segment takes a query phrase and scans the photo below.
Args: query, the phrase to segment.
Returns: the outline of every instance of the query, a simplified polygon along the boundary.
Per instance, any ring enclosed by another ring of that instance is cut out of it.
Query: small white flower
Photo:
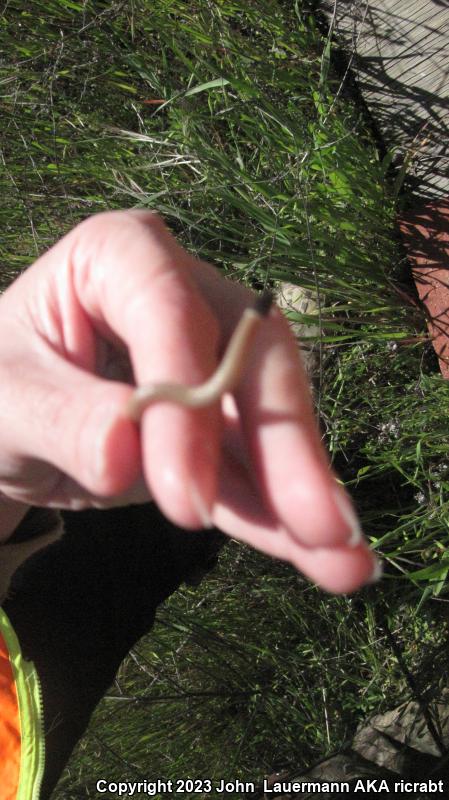
[[[379,429],[380,433],[379,440],[383,442],[387,441],[389,439],[396,438],[399,434],[400,430],[400,426],[398,420],[394,419],[380,424]]]

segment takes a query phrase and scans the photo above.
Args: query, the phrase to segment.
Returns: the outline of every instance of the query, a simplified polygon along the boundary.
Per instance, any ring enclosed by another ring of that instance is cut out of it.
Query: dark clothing
[[[33,661],[42,684],[46,748],[46,764],[40,800],[46,800],[53,790],[74,746],[85,730],[95,707],[112,682],[121,662],[133,645],[152,628],[157,607],[184,582],[197,582],[216,562],[217,554],[224,540],[224,535],[215,530],[195,532],[179,529],[166,520],[153,503],[99,511],[63,512],[65,534],[60,540],[34,555],[18,569],[13,578],[4,607],[18,637],[24,657]]]

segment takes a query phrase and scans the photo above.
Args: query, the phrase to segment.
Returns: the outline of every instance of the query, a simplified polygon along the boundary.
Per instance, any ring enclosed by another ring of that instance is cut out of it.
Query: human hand
[[[165,381],[192,385],[202,383],[213,371],[244,309],[255,302],[250,291],[221,277],[213,267],[190,256],[175,241],[157,215],[147,211],[106,212],[89,218],[70,232],[15,281],[0,299],[0,539],[8,536],[30,505],[75,509],[129,504],[154,499],[169,519],[182,527],[195,528],[214,524],[228,534],[274,556],[289,561],[330,592],[352,591],[376,574],[376,559],[362,539],[350,501],[332,474],[317,431],[306,378],[287,324],[278,310],[272,310],[258,332],[249,364],[233,399],[194,411],[161,401],[146,409],[139,428],[125,413],[135,384]]]

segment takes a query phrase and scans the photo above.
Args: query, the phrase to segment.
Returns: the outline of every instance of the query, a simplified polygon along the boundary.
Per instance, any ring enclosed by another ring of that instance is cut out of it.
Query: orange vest
[[[33,663],[23,658],[17,637],[4,610],[0,607],[0,800],[38,800],[44,769],[45,755],[41,691],[37,674]]]

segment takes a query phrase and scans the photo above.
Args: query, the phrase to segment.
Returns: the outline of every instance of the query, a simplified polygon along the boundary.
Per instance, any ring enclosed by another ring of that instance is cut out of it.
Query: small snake
[[[141,419],[143,413],[148,406],[157,401],[167,401],[191,408],[197,408],[206,406],[215,402],[226,392],[232,392],[239,380],[260,323],[268,314],[273,301],[272,292],[265,291],[256,298],[254,306],[245,310],[229,342],[223,357],[215,372],[202,384],[195,386],[171,383],[152,383],[136,388],[127,404],[126,415],[137,422]]]

